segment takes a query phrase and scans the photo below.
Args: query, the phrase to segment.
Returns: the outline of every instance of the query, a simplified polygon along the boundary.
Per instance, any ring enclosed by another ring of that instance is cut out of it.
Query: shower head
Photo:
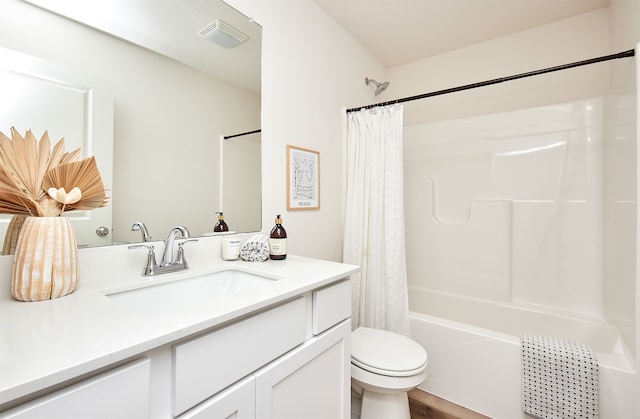
[[[380,83],[375,80],[367,78],[365,78],[365,84],[368,86],[370,82],[376,85],[375,95],[378,95],[384,91],[389,86],[389,82],[386,82]]]

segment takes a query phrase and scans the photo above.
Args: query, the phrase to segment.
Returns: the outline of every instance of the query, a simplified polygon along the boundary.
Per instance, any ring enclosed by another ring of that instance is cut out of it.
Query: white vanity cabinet
[[[308,289],[288,296],[274,303],[229,319],[174,341],[170,341],[135,355],[134,360],[116,367],[77,377],[78,382],[68,387],[55,386],[50,393],[0,413],[0,418],[122,418],[185,419],[229,417],[240,419],[292,418],[345,419],[350,417],[350,351],[351,315],[350,282],[344,279],[316,289]]]
[[[21,419],[44,418],[84,419],[143,418],[149,417],[150,359],[142,358],[87,379],[24,404],[12,410],[0,413],[0,418],[12,418]]]
[[[350,321],[346,320],[323,335],[315,337],[283,356],[178,417],[178,419],[226,418],[231,417],[238,419],[287,419],[306,419],[349,418],[350,379],[349,362],[350,354],[349,349]]]
[[[219,377],[230,373],[224,363],[233,365],[237,362],[246,364],[240,368],[247,370],[258,364],[262,365],[240,381],[181,415],[178,419],[215,417],[298,419],[302,418],[337,419],[350,417],[350,335],[351,331],[350,314],[350,282],[344,281],[316,291],[307,296],[261,314],[265,318],[277,315],[278,322],[264,323],[264,328],[257,336],[237,337],[241,347],[245,339],[251,340],[249,350],[238,349],[235,357],[216,358],[213,363],[217,367],[202,375],[204,379],[183,381],[184,386],[220,386]],[[277,347],[282,350],[283,341],[293,343],[302,323],[307,337],[302,339],[296,347],[279,357],[273,356],[273,343],[278,342]],[[187,343],[200,346],[214,341],[216,332]],[[194,393],[202,394],[202,390],[189,392],[191,402],[195,401]],[[252,354],[253,359],[242,359],[242,354]],[[212,344],[211,353],[221,353]],[[258,315],[258,319],[250,318],[247,322],[261,321]],[[181,353],[184,348],[178,347],[174,354]],[[214,375],[214,370],[219,372],[208,380],[204,377]],[[234,366],[230,370],[239,371],[240,367]],[[204,354],[208,352],[205,348],[200,347]],[[191,354],[190,361],[197,357]],[[256,339],[263,343],[256,345]],[[208,368],[201,366],[201,371]]]

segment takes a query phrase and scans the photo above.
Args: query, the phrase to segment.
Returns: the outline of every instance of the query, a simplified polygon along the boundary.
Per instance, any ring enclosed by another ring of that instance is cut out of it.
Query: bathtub
[[[599,365],[600,393],[600,417],[604,419],[628,419],[640,417],[638,376],[633,359],[626,351],[616,329],[595,319],[589,318],[572,317],[560,312],[546,312],[534,307],[505,303],[501,304],[410,286],[409,297],[411,337],[425,348],[428,354],[428,377],[418,388],[452,402],[497,419],[531,418],[521,412],[520,383],[520,361],[521,349],[519,337],[521,333],[541,334],[579,341],[589,345],[596,353]]]

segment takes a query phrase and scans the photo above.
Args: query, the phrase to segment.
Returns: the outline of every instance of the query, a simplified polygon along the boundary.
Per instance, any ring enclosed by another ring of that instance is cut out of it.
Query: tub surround
[[[518,337],[463,323],[412,311],[410,313],[411,337],[425,347],[429,355],[429,373],[426,380],[417,388],[479,413],[495,418],[526,419],[531,417],[523,412],[521,406],[521,346]],[[597,353],[599,368],[600,418],[638,418],[637,397],[638,393],[637,372],[632,368],[622,368],[611,355]],[[475,316],[483,316],[479,311]],[[511,318],[505,315],[503,319]]]
[[[163,311],[161,307],[153,308],[152,302],[147,302],[142,309],[125,305],[105,295],[105,290],[151,281],[166,280],[174,275],[185,275],[185,272],[164,275],[151,279],[140,276],[145,260],[145,252],[128,250],[127,246],[81,249],[79,255],[80,271],[78,287],[75,292],[62,298],[32,303],[18,302],[10,296],[11,258],[0,258],[0,327],[3,332],[0,336],[0,411],[11,406],[13,401],[83,375],[137,356],[153,349],[277,305],[314,290],[340,281],[358,270],[356,266],[289,255],[286,261],[247,262],[241,261],[225,261],[221,259],[220,237],[204,237],[184,248],[191,268],[186,274],[195,275],[231,267],[250,270],[260,274],[278,279],[221,299],[213,299],[211,304],[182,310]],[[163,246],[158,242],[157,251]]]
[[[412,338],[423,345],[430,356],[429,377],[419,388],[492,417],[520,418],[520,344],[517,337],[524,333],[568,339],[587,344],[596,353],[600,367],[600,412],[602,417],[638,417],[637,327],[635,254],[637,202],[636,178],[636,109],[635,82],[629,80],[628,87],[618,86],[605,95],[540,106],[405,126],[405,197],[412,197],[407,207],[407,269]],[[632,59],[619,62],[621,73],[629,74],[634,67]]]

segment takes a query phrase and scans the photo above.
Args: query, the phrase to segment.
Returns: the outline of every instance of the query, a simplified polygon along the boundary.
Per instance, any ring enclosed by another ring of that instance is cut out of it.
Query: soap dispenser
[[[277,214],[275,221],[275,225],[270,233],[269,246],[269,255],[270,259],[275,260],[282,260],[286,259],[287,253],[287,235],[286,231],[282,225],[281,215]]]
[[[223,212],[216,212],[217,215],[218,213],[218,220],[214,227],[214,232],[225,232],[229,231],[229,230],[228,226],[224,220],[224,217]]]

